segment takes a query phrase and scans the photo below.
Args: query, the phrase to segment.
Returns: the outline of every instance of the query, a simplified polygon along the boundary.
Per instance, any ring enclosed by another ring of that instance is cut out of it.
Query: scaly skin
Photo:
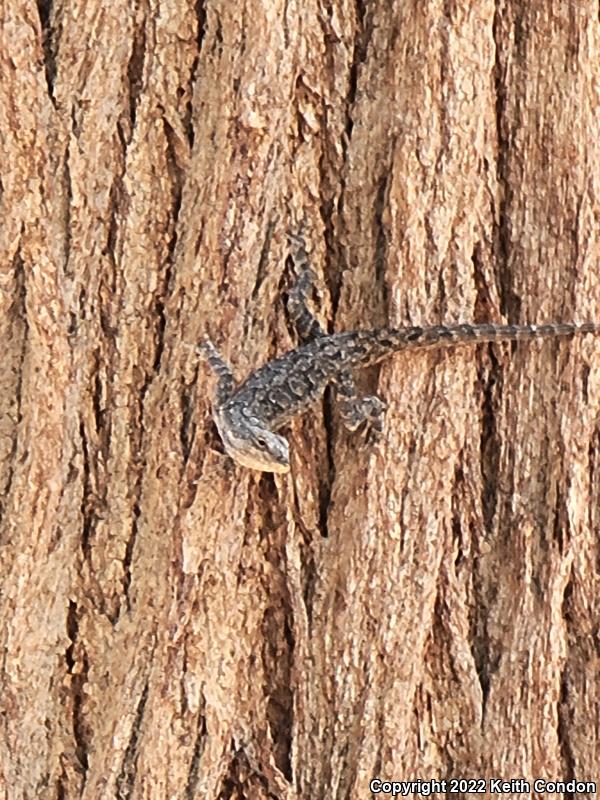
[[[354,369],[377,363],[396,352],[450,347],[491,342],[571,337],[575,335],[600,333],[600,325],[592,323],[578,324],[557,323],[541,325],[523,325],[463,324],[444,326],[389,328],[322,335],[319,329],[311,340],[266,364],[251,374],[237,389],[233,389],[233,375],[209,340],[203,346],[211,365],[220,378],[213,414],[226,450],[230,456],[243,465],[258,470],[283,473],[289,471],[289,446],[287,440],[276,432],[280,427],[312,405],[328,385],[343,387]],[[373,411],[373,418],[381,412],[381,407]],[[364,413],[359,421],[369,418]],[[368,400],[379,402],[376,397]]]

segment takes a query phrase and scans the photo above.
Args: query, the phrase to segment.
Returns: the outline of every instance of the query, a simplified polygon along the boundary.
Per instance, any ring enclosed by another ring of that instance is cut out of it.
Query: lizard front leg
[[[215,405],[220,407],[230,398],[234,391],[236,383],[235,378],[231,369],[221,356],[218,350],[210,339],[207,339],[197,348],[205,357],[211,369],[218,379],[217,386],[215,393]]]

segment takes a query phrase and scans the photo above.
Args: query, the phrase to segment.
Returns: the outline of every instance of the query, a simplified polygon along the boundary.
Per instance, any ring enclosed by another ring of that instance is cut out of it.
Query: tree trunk
[[[446,791],[469,796],[475,786],[450,785],[451,779],[483,779],[484,796],[494,792],[493,780],[560,781],[594,781],[600,777],[600,511],[600,344],[591,338],[399,355],[359,376],[360,389],[381,394],[388,406],[383,439],[371,447],[343,429],[332,397],[289,426],[292,473],[276,477],[235,466],[224,454],[209,413],[213,379],[193,346],[209,334],[241,376],[296,343],[283,302],[294,276],[286,263],[286,231],[303,221],[319,288],[316,312],[330,330],[424,323],[584,321],[600,319],[600,123],[599,106],[600,30],[596,4],[582,0],[407,2],[400,0],[290,4],[276,0],[156,3],[5,0],[0,20],[2,212],[0,451],[1,688],[0,773],[5,798],[366,798],[386,781],[447,780]]]

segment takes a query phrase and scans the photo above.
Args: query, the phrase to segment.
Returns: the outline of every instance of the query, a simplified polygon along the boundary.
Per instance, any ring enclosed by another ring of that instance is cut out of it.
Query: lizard
[[[473,344],[551,338],[600,333],[600,323],[499,324],[472,324],[466,323],[396,328],[388,327],[327,334],[308,309],[307,301],[315,277],[309,266],[305,242],[301,235],[289,233],[290,254],[299,277],[288,298],[288,311],[301,341],[297,347],[270,361],[250,374],[241,384],[237,385],[233,372],[209,338],[198,347],[218,380],[213,402],[213,417],[226,453],[243,466],[259,471],[286,473],[290,468],[289,442],[277,432],[281,427],[313,405],[329,385],[333,385],[337,396],[341,398],[340,411],[345,426],[353,432],[363,424],[375,435],[382,431],[382,416],[386,406],[376,395],[356,399],[353,370],[375,364],[399,351],[435,349]]]

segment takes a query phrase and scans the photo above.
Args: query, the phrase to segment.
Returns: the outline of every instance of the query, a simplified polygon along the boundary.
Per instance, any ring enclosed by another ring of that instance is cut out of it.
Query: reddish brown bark
[[[191,346],[208,332],[242,375],[295,343],[286,318],[286,228],[305,216],[320,291],[319,314],[333,329],[441,321],[562,321],[600,319],[598,15],[592,3],[504,2],[243,3],[30,3],[14,0],[0,14],[0,136],[2,163],[0,433],[0,612],[1,670],[0,777],[6,798],[367,798],[371,780],[476,778],[594,780],[600,776],[598,598],[600,344],[588,340],[397,356],[359,381],[388,402],[384,439],[369,451],[343,430],[330,400],[290,427],[293,473],[278,479],[232,466],[222,454],[209,414],[210,376]]]

